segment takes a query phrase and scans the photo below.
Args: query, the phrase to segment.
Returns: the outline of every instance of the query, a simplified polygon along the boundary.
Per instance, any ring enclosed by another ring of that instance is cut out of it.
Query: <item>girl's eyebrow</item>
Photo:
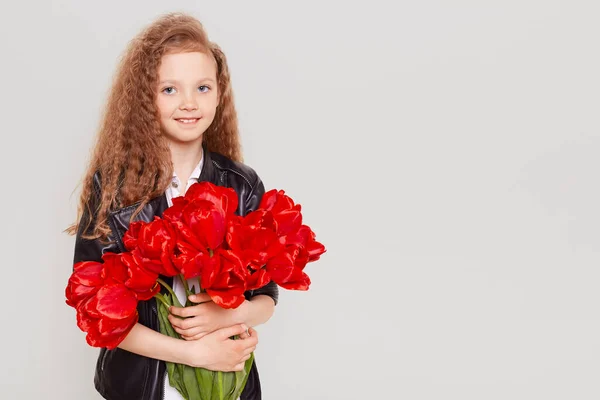
[[[160,81],[159,84],[172,83],[178,84],[181,83],[177,80],[173,79],[167,79]],[[198,80],[196,83],[209,81],[213,83],[215,82],[214,79],[207,77],[206,77]]]

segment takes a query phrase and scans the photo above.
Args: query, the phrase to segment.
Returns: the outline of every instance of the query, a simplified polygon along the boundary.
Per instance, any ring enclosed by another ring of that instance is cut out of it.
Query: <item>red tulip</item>
[[[308,254],[308,261],[310,262],[318,260],[322,254],[326,252],[325,247],[320,243],[316,241],[314,232],[307,225],[301,225],[298,229],[286,235],[282,238],[286,245],[298,245],[304,247]]]
[[[125,338],[138,321],[138,315],[136,311],[130,318],[122,320],[114,320],[105,318],[101,319],[93,330],[88,333],[86,340],[91,346],[100,347],[105,347],[109,349],[115,349]]]
[[[178,232],[179,240],[183,240],[193,247],[198,251],[206,253],[208,248],[216,250],[223,241],[228,217],[226,212],[221,206],[221,202],[213,202],[202,199],[187,200],[186,198],[180,197],[173,199],[173,206],[163,212],[163,218],[171,222]],[[225,204],[229,203],[226,199]]]
[[[272,213],[277,225],[277,232],[280,236],[285,235],[299,228],[302,223],[301,205],[293,203],[295,202],[281,190],[277,191],[274,189],[265,193],[262,198],[259,209],[262,209],[273,212]]]
[[[272,280],[270,275],[265,268],[262,268],[257,270],[251,270],[249,275],[246,280],[246,290],[254,290],[262,287],[269,283]]]
[[[204,256],[201,277],[201,285],[211,297],[214,302],[224,308],[235,308],[245,301],[244,293],[246,289],[246,278],[248,273],[240,258],[233,251],[218,249],[212,257]]]
[[[183,217],[183,210],[190,202],[183,197],[177,197],[172,200],[173,205],[164,211],[162,217],[166,220],[170,222],[177,232],[178,236],[178,240],[184,240],[198,250],[202,250],[204,248],[186,224]]]
[[[234,214],[238,206],[238,197],[234,189],[215,185],[209,182],[199,182],[191,185],[186,192],[185,197],[186,200],[192,202],[199,200],[204,200],[214,204],[223,210],[227,216]]]
[[[182,212],[183,216],[183,220],[204,248],[217,249],[224,240],[225,236],[226,222],[226,215],[224,210],[220,207],[211,202],[204,200],[194,200],[185,207]]]
[[[139,257],[135,257],[130,253],[122,253],[118,254],[112,253],[105,253],[102,257],[104,262],[103,266],[102,277],[104,281],[104,286],[114,284],[124,284],[127,288],[132,290],[138,300],[146,300],[152,297],[159,292],[160,288],[157,284],[158,273],[152,271],[143,267]]]
[[[186,279],[189,279],[200,275],[202,264],[202,256],[208,255],[206,250],[200,251],[185,241],[181,240],[176,243],[173,261],[176,266]]]
[[[77,325],[82,331],[87,332],[86,340],[91,346],[98,347],[105,347],[112,349],[118,346],[138,320],[137,309],[136,311],[135,306],[131,312],[131,306],[133,298],[124,295],[123,286],[118,284],[107,286],[100,289],[100,302],[98,296],[94,296],[88,299],[80,305],[77,310]],[[124,299],[126,313],[118,311],[118,305],[112,304],[119,299]],[[113,319],[104,314],[114,315],[124,317],[117,319]]]
[[[168,221],[155,217],[154,221],[135,227],[132,237],[137,233],[135,248],[131,253],[137,263],[153,273],[169,276],[173,276],[179,273],[172,261],[173,254],[177,237],[175,229]],[[133,243],[134,239],[130,238],[128,243]]]
[[[127,278],[124,282],[126,287],[134,291],[138,300],[147,300],[151,298],[160,291],[160,287],[157,282],[158,274],[144,268],[136,262],[135,258],[129,253],[121,253],[121,261],[127,268]]]
[[[308,290],[311,281],[307,274],[303,273],[303,269],[306,264],[308,257],[303,248],[298,246],[289,251],[285,251],[270,260],[266,267],[271,279],[280,286],[286,289],[295,290]]]
[[[276,231],[276,224],[271,212],[259,209],[250,213],[245,217],[229,224],[227,236],[227,242],[233,251],[242,258],[244,265],[249,266],[254,270],[258,270],[267,263],[268,260],[283,250],[284,246],[282,241],[280,241]]]
[[[133,221],[123,238],[123,244],[128,251],[120,254],[107,253],[102,256],[103,262],[83,262],[76,264],[65,291],[67,304],[77,309],[77,325],[87,333],[86,340],[91,346],[114,348],[123,340],[138,320],[137,306],[139,300],[149,300],[161,290],[157,282],[159,275],[172,276],[183,274],[186,279],[198,276],[202,287],[211,297],[214,302],[224,308],[236,308],[245,301],[244,292],[262,287],[271,281],[286,289],[307,290],[311,280],[303,271],[308,262],[317,260],[326,250],[309,227],[302,224],[301,206],[288,197],[283,190],[272,190],[264,194],[259,209],[243,217],[235,215],[238,205],[238,197],[233,189],[202,182],[191,186],[185,196],[173,199],[173,205],[163,212],[163,219],[156,217],[151,223]]]
[[[111,319],[125,319],[131,317],[136,311],[137,304],[138,300],[134,292],[130,290],[123,284],[110,284],[102,287],[96,294],[96,310],[100,316],[100,318],[105,317]]]
[[[136,221],[130,223],[129,227],[123,237],[123,244],[127,250],[132,250],[137,246],[137,242],[139,234],[140,228],[148,223],[141,221]]]
[[[102,260],[104,261],[102,275],[105,284],[124,283],[128,280],[128,267],[122,261],[122,255],[114,253],[106,253],[102,255]]]
[[[95,295],[102,285],[103,281],[102,275],[103,265],[104,264],[92,261],[83,261],[74,265],[74,270],[68,281],[65,291],[66,299],[66,304],[77,309],[81,302],[86,300]]]

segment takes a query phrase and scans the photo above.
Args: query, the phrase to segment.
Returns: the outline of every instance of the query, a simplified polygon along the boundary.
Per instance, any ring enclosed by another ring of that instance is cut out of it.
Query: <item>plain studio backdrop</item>
[[[76,325],[75,311],[64,304],[64,288],[71,271],[74,239],[61,232],[75,219],[80,183],[118,59],[131,38],[161,14],[172,11],[188,11],[203,22],[212,40],[220,44],[229,58],[246,162],[258,172],[268,188],[283,189],[303,206],[305,220],[329,250],[320,261],[306,267],[313,282],[308,292],[282,291],[273,319],[258,328],[260,344],[256,352],[265,400],[343,399],[599,399],[600,342],[600,223],[598,177],[600,162],[600,75],[598,2],[569,0],[300,2],[68,1],[16,1],[2,6],[0,21],[2,96],[2,258],[2,358],[0,373],[1,399],[99,399],[92,382],[98,349],[90,348]]]

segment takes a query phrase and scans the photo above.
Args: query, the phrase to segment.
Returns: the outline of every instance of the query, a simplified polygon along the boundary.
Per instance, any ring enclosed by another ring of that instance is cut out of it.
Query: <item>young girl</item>
[[[84,179],[77,221],[70,230],[76,237],[74,263],[85,260],[101,261],[103,252],[124,252],[122,238],[132,220],[151,221],[171,205],[174,197],[183,195],[189,186],[198,181],[208,181],[214,184],[234,188],[239,198],[238,214],[243,215],[257,208],[264,192],[264,185],[253,169],[242,164],[236,114],[226,59],[218,46],[209,41],[200,21],[183,14],[169,14],[155,21],[132,41],[119,66],[110,94],[91,161]],[[160,333],[155,299],[138,302],[139,321],[115,350],[101,349],[96,368],[95,387],[104,398],[114,400],[181,399],[179,393],[168,384],[165,361],[223,371],[241,370],[258,342],[257,332],[252,327],[269,321],[278,297],[277,285],[272,282],[260,289],[246,292],[246,301],[237,309],[222,309],[205,294],[189,297],[192,302],[201,304],[184,308],[172,308],[169,319],[175,329],[185,340],[170,338]],[[241,400],[261,399],[261,391],[258,372],[254,363]],[[180,300],[184,305],[185,293],[179,281],[162,277],[174,286]],[[240,335],[241,340],[229,340],[232,335]]]

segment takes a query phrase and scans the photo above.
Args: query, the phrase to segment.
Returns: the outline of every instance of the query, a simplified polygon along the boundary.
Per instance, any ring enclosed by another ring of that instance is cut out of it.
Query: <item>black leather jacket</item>
[[[167,368],[163,361],[138,355],[119,348],[112,350],[101,348],[97,363],[94,381],[97,391],[105,398],[111,400],[160,400],[164,398],[164,378]],[[264,193],[263,183],[253,169],[241,163],[235,162],[219,154],[210,152],[204,147],[204,164],[198,181],[208,181],[216,185],[234,188],[239,198],[238,215],[243,215],[257,208]],[[111,212],[108,220],[111,230],[110,243],[103,243],[99,240],[86,240],[81,237],[82,232],[77,233],[75,246],[74,263],[86,260],[101,261],[101,257],[104,252],[120,253],[125,250],[121,239],[129,226],[130,218],[137,206],[136,204]],[[147,301],[140,301],[138,305],[139,323],[159,331],[156,302],[154,298]],[[154,216],[161,216],[168,205],[165,195],[152,199],[134,220],[151,221]],[[261,390],[258,371],[254,362],[245,388],[241,396],[241,400],[261,400]],[[261,288],[245,293],[247,300],[261,293],[272,297],[276,305],[278,298],[278,286],[272,282]],[[98,174],[95,178],[95,195],[96,202],[101,190]],[[171,284],[172,279],[162,277]],[[90,215],[83,215],[84,221]]]

